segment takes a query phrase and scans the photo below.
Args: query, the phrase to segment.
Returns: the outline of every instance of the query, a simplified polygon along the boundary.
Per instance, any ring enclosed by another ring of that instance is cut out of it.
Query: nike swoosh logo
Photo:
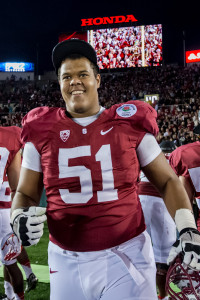
[[[50,267],[50,274],[52,274],[57,272],[59,271],[52,271]]]
[[[101,132],[101,135],[105,135],[106,134],[114,128],[112,127],[106,131],[101,130],[100,134]]]

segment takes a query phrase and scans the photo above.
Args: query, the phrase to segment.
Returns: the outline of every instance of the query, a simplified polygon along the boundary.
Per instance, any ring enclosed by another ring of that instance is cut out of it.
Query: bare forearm
[[[172,217],[174,218],[176,211],[177,210],[181,208],[186,208],[192,210],[191,204],[187,193],[182,184],[178,179],[176,179],[172,178],[168,180],[163,191],[162,196],[168,210]]]
[[[42,196],[43,186],[42,173],[36,172],[22,167],[21,169],[19,182],[17,188],[14,198],[12,203],[11,212],[17,208],[21,208],[33,206],[38,206],[40,202],[41,194]]]
[[[39,196],[37,201],[20,192],[16,192],[12,203],[11,212],[16,209],[18,208],[34,206],[38,206],[40,201],[40,200]]]

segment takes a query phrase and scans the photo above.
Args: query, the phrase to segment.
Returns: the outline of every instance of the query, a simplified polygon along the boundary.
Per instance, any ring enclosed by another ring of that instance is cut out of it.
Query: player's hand
[[[16,235],[12,233],[6,240],[2,246],[1,250],[2,250],[4,256],[4,260],[7,261],[9,261],[16,258],[21,252],[22,248],[21,242],[20,241]]]
[[[193,269],[200,271],[200,233],[197,229],[189,228],[185,228],[180,232],[180,236],[178,240],[174,243],[170,251],[167,263],[170,264],[181,251],[183,254],[183,263],[184,263]]]
[[[11,225],[13,230],[16,235],[21,241],[23,246],[29,246],[37,244],[43,234],[43,231],[44,223],[47,219],[45,214],[46,212],[46,208],[42,207],[41,207],[32,206],[28,208],[23,208],[15,209],[12,214],[11,217]]]

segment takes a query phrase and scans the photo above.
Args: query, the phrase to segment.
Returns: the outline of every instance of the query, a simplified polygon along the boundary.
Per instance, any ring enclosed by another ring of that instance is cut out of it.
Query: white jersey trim
[[[38,172],[42,172],[41,163],[40,155],[33,144],[31,142],[27,142],[25,145],[23,153],[22,167]]]
[[[148,133],[146,133],[139,145],[136,151],[140,164],[141,167],[144,167],[150,163],[161,153],[161,149],[158,144],[155,138],[152,134]]]
[[[87,126],[89,125],[96,120],[99,116],[105,109],[104,107],[100,106],[100,108],[99,112],[95,115],[87,117],[79,118],[72,118],[73,121],[78,124],[82,126]]]

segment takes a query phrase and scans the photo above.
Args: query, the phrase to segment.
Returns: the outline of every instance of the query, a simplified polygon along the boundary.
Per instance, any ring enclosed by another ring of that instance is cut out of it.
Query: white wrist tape
[[[190,209],[186,209],[182,208],[183,209],[178,209],[175,214],[175,220],[176,226],[179,232],[183,229],[186,228],[192,228],[197,229],[193,213],[192,212]]]

